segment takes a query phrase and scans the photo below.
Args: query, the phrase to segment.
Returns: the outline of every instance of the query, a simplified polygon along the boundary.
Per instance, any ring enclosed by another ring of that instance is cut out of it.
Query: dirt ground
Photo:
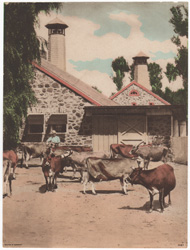
[[[88,185],[88,190],[86,195],[82,194],[83,186],[77,179],[71,181],[72,172],[63,173],[58,180],[58,189],[54,192],[45,192],[45,181],[40,167],[34,164],[38,162],[33,162],[29,169],[21,168],[17,167],[16,178],[13,182],[13,194],[11,198],[7,197],[3,199],[3,247],[32,248],[51,248],[55,247],[64,248],[169,248],[183,248],[187,247],[187,166],[173,163],[168,163],[174,167],[177,183],[176,188],[171,192],[172,206],[167,207],[163,213],[160,213],[160,209],[158,201],[158,196],[155,196],[154,209],[152,213],[147,213],[149,206],[149,195],[146,189],[140,185],[128,186],[128,195],[124,195],[121,191],[119,180],[107,182],[101,182],[96,184],[97,195],[92,195],[90,185]],[[160,163],[151,163],[150,168],[160,165]]]

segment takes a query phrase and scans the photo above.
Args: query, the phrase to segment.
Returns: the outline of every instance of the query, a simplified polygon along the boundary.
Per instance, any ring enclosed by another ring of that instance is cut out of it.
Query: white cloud
[[[144,37],[144,35],[141,31],[140,28],[142,24],[138,19],[138,15],[129,15],[121,12],[119,15],[111,14],[109,18],[125,22],[131,27],[130,35],[126,38],[114,33],[108,33],[100,37],[94,35],[94,32],[101,27],[100,26],[88,20],[74,16],[64,16],[53,13],[49,16],[42,14],[39,15],[40,23],[40,28],[36,29],[38,35],[40,35],[47,39],[48,39],[48,31],[44,26],[53,19],[57,17],[64,21],[69,27],[66,31],[66,52],[67,68],[68,72],[90,84],[97,87],[109,96],[111,92],[115,92],[115,85],[108,75],[95,71],[89,71],[87,70],[79,72],[74,69],[72,65],[70,65],[69,60],[71,59],[75,61],[90,61],[98,58],[103,59],[112,58],[114,59],[120,56],[124,56],[130,65],[133,62],[132,58],[141,51],[151,57],[158,51],[165,53],[172,52],[176,53],[177,49],[175,45],[169,40],[161,42],[157,41],[151,41]],[[161,66],[166,64],[169,60],[159,60],[155,62],[157,63],[161,62]],[[164,80],[164,85],[168,85],[167,79]],[[125,82],[129,82],[127,78]]]
[[[84,70],[82,71],[77,71],[73,69],[73,65],[72,64],[68,64],[67,66],[68,70],[69,73],[74,75],[78,78],[91,86],[96,86],[100,91],[101,89],[102,93],[109,97],[113,92],[115,93],[117,92],[116,87],[111,78],[106,74],[95,70],[93,71]]]

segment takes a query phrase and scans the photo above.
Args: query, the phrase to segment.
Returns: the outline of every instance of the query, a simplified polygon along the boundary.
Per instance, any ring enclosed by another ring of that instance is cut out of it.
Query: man
[[[60,140],[59,136],[56,135],[56,131],[54,130],[52,130],[51,136],[46,142],[46,144],[53,144],[54,147],[58,146],[60,142]]]

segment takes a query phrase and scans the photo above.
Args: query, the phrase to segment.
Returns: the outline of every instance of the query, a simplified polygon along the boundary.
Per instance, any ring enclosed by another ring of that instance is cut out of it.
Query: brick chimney
[[[45,27],[49,28],[48,29],[48,61],[50,61],[50,62],[58,67],[63,70],[66,71],[66,58],[65,39],[65,29],[68,28],[68,25],[61,21],[60,19],[56,18],[55,19],[48,23]]]
[[[149,57],[142,52],[140,52],[137,56],[133,57],[134,63],[134,81],[140,84],[150,90],[151,90],[150,80],[149,75],[148,69],[147,60]]]

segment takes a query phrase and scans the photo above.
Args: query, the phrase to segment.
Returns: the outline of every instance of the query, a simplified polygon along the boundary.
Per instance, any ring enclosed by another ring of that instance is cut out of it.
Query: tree
[[[112,63],[112,67],[116,74],[115,78],[114,76],[113,79],[113,80],[117,87],[117,91],[121,90],[121,89],[123,85],[123,79],[125,75],[124,71],[125,72],[129,72],[129,68],[128,64],[124,58],[125,57],[119,57],[115,59]]]
[[[177,35],[178,36],[173,36],[171,40],[177,47],[177,55],[175,58],[175,62],[174,64],[168,63],[166,68],[166,72],[165,73],[169,81],[170,82],[176,80],[177,76],[178,76],[182,77],[184,90],[174,94],[173,104],[177,104],[179,102],[179,98],[181,95],[181,103],[184,103],[184,99],[187,106],[188,80],[188,48],[181,44],[180,36],[184,36],[188,39],[188,9],[183,5],[179,5],[175,7],[172,7],[170,10],[172,14],[172,17],[169,22],[173,25],[174,29],[174,31]]]
[[[6,3],[4,6],[4,84],[3,123],[3,139],[4,149],[16,148],[19,138],[19,129],[22,124],[23,119],[27,116],[27,109],[37,101],[30,85],[33,78],[33,68],[31,63],[34,59],[40,61],[40,52],[39,47],[40,43],[35,31],[35,26],[38,25],[38,14],[43,10],[46,14],[55,9],[57,10],[61,7],[61,3]]]
[[[148,64],[148,68],[150,80],[150,83],[152,87],[152,92],[156,93],[156,94],[160,95],[162,91],[161,92],[162,85],[161,81],[163,77],[162,76],[162,70],[159,64],[158,64],[154,62],[155,63],[152,63]]]

